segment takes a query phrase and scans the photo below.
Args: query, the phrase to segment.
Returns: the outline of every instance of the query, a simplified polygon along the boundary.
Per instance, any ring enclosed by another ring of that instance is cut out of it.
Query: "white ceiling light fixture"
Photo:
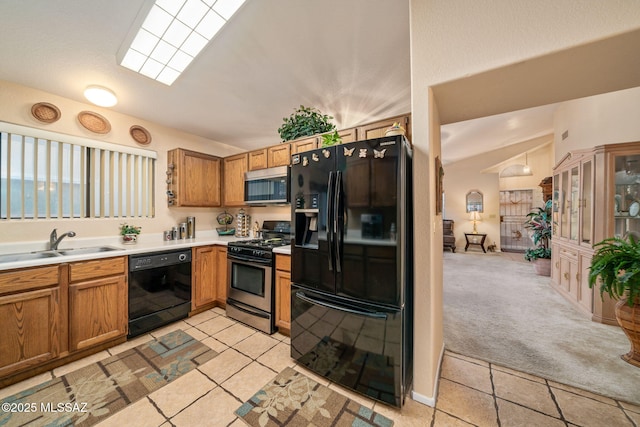
[[[531,169],[528,164],[528,155],[525,151],[525,165],[523,168],[523,173],[528,175],[531,174]]]
[[[94,85],[89,85],[84,91],[84,95],[87,100],[96,105],[103,107],[111,107],[117,104],[117,98],[114,92],[109,89],[105,87]]]
[[[147,0],[128,36],[118,52],[117,58],[120,65],[170,86],[243,4],[246,0]]]

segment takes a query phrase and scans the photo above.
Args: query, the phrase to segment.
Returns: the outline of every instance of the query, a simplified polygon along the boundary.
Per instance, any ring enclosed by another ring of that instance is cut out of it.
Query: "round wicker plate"
[[[59,109],[54,105],[49,103],[44,102],[40,102],[33,105],[31,109],[32,115],[38,120],[45,123],[52,123],[56,121],[61,117],[61,113]]]
[[[100,134],[104,134],[108,133],[111,129],[111,125],[107,119],[97,113],[88,111],[82,111],[77,116],[79,121],[81,125],[92,132]]]
[[[130,134],[133,139],[138,143],[144,145],[148,145],[151,141],[151,136],[149,132],[143,127],[138,125],[135,125],[130,127]]]

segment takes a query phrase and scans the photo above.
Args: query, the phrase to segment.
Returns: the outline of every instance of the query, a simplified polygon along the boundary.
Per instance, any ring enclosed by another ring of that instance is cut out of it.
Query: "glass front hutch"
[[[606,297],[602,301],[598,289],[588,288],[588,274],[595,243],[612,236],[625,237],[630,234],[640,238],[640,142],[598,146],[593,149],[571,152],[564,156],[554,168],[553,185],[552,285],[568,300],[581,310],[591,315],[594,321],[616,325],[614,310],[615,302]]]

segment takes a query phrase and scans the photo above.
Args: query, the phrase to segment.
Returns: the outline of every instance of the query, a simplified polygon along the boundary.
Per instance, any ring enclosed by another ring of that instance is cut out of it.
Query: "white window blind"
[[[124,146],[0,122],[0,219],[78,218],[119,217],[154,217],[154,179],[156,152]]]

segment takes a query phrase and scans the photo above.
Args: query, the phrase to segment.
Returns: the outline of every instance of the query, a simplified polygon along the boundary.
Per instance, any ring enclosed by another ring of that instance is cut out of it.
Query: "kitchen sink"
[[[13,254],[0,254],[0,263],[4,263],[34,260],[76,255],[85,255],[95,253],[123,250],[119,248],[108,246],[96,246],[94,247],[74,248],[55,251],[47,250]]]
[[[6,254],[0,255],[0,263],[24,261],[43,259],[57,257],[61,255],[53,251],[38,251],[36,252],[23,253],[13,254]]]
[[[105,252],[123,250],[119,248],[108,246],[98,246],[94,247],[76,248],[59,250],[56,252],[63,256],[68,255],[83,255],[88,254]]]

